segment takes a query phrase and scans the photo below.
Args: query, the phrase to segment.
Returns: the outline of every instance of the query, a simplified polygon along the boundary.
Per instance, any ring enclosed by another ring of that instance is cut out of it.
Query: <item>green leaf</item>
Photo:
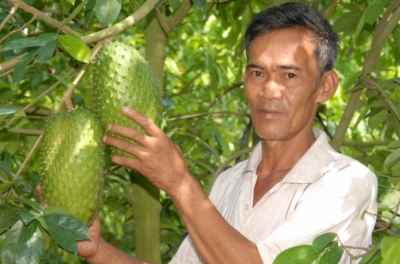
[[[11,169],[7,164],[0,160],[0,169],[1,169],[5,172],[12,176],[14,176],[14,174]]]
[[[84,42],[78,38],[74,36],[70,35],[62,35],[58,37],[58,39],[63,49],[69,54],[76,59],[83,62],[88,63],[89,63],[91,54],[90,50]]]
[[[381,248],[382,255],[383,261],[382,259],[382,264],[389,264],[400,263],[400,240],[399,238],[391,237],[386,237],[382,239],[380,248]]]
[[[388,156],[386,158],[384,164],[385,167],[389,168],[393,166],[398,162],[400,161],[400,148],[393,152]]]
[[[22,207],[19,211],[19,215],[21,219],[24,223],[26,225],[27,225],[33,221],[33,220],[38,218],[42,215],[36,211],[32,210],[27,210],[26,208]]]
[[[400,28],[398,27],[396,27],[393,32],[393,35],[394,41],[398,49],[400,50]]]
[[[7,235],[3,242],[3,246],[1,254],[2,259],[3,263],[12,264],[16,264],[27,263],[32,264],[39,263],[41,254],[43,250],[43,246],[41,233],[36,222],[32,222],[31,224],[27,225],[23,225],[22,221],[18,221],[10,230]]]
[[[51,207],[46,207],[43,214],[45,215],[54,214],[58,214],[71,215],[71,214],[67,209],[62,207],[50,206]]]
[[[60,246],[68,251],[72,252],[75,256],[77,255],[78,247],[75,240],[78,240],[90,238],[86,225],[82,221],[77,218],[68,215],[54,214],[44,215],[37,219],[42,226],[50,235]]]
[[[18,62],[15,67],[12,77],[14,85],[15,84],[16,84],[21,80],[27,69],[28,64],[32,61],[38,52],[38,50],[33,50],[28,53],[20,60]]]
[[[7,108],[1,107],[0,110],[0,116],[3,115],[7,115],[12,114],[18,111],[18,109],[14,108]]]
[[[43,244],[42,235],[38,226],[37,222],[33,222],[28,225],[24,225],[21,232],[19,244],[17,250],[17,263],[28,263],[32,264],[39,263],[41,255],[43,251]]]
[[[371,261],[376,255],[380,253],[379,251],[380,249],[380,245],[378,245],[380,244],[376,245],[370,250],[366,253],[362,259],[359,264],[366,264],[370,262],[368,261]]]
[[[2,233],[6,230],[12,226],[19,220],[19,216],[18,212],[19,212],[18,208],[14,207],[13,207],[2,210],[0,210],[0,233]]]
[[[343,248],[339,246],[338,242],[336,241],[332,241],[329,246],[330,248],[329,250],[332,254],[337,264],[339,262],[344,252]]]
[[[17,221],[13,226],[7,233],[7,234],[3,242],[3,245],[1,253],[1,258],[3,263],[12,264],[17,264],[17,251],[20,238],[23,225],[22,221]]]
[[[36,62],[41,63],[49,63],[53,55],[56,48],[56,44],[55,41],[51,41],[47,43],[39,49],[37,59],[36,57]]]
[[[205,6],[207,1],[205,0],[193,0],[193,3],[198,6],[201,10],[204,10]]]
[[[334,30],[339,33],[342,32],[345,36],[348,35],[354,35],[354,30],[357,26],[357,23],[358,25],[361,17],[362,19],[363,12],[358,9],[354,9],[349,12],[345,13],[342,15],[335,21],[334,26]]]
[[[95,12],[98,19],[101,25],[105,27],[109,25],[111,23],[117,18],[121,10],[121,0],[98,0],[95,7]]]
[[[4,193],[7,190],[11,187],[17,184],[15,181],[10,181],[8,182],[7,182],[0,184],[0,194]]]
[[[89,0],[86,5],[85,7],[84,16],[85,23],[88,24],[92,17],[94,13],[95,6],[97,1],[95,0]]]
[[[384,3],[379,3],[371,5],[370,5],[365,12],[364,19],[365,22],[371,24],[373,24],[377,19],[383,12],[384,8],[387,5]]]
[[[382,109],[384,110],[381,110],[377,113],[369,117],[368,122],[368,124],[371,130],[373,130],[375,129],[380,125],[386,120],[388,114],[388,110],[386,109]]]
[[[355,45],[357,39],[360,33],[363,28],[365,23],[364,19],[365,15],[365,12],[359,21],[355,32],[353,38],[353,45]]]
[[[11,50],[20,49],[31,47],[34,47],[44,45],[46,41],[38,37],[33,37],[29,38],[20,38],[9,42],[4,45],[3,51]]]
[[[303,264],[310,264],[310,263],[318,258],[319,254],[315,253],[310,245],[299,245],[301,246],[296,246],[285,250],[278,255],[274,261],[273,264],[285,264],[290,263]]]
[[[398,140],[396,141],[390,142],[387,146],[388,149],[395,149],[400,148],[400,140]]]
[[[35,202],[25,198],[19,197],[2,197],[2,199],[7,200],[13,200],[29,206],[36,210],[37,211],[42,214],[44,209],[43,205],[39,203]]]
[[[68,18],[63,21],[62,24],[65,25],[67,24],[79,14],[83,7],[85,7],[88,0],[83,0],[73,11],[68,17]],[[74,0],[68,0],[71,1],[76,1]],[[70,3],[73,4],[75,3]]]
[[[333,255],[330,251],[326,251],[320,258],[318,261],[318,264],[336,264],[339,262],[337,261],[336,261]]]
[[[336,233],[325,233],[315,238],[312,243],[312,248],[316,254],[320,252],[324,249],[335,239],[336,235]]]
[[[44,34],[40,34],[37,38],[42,39],[44,41],[44,45],[48,43],[49,42],[53,42],[57,39],[57,35],[53,34],[45,33]]]
[[[39,224],[40,225],[38,225],[42,235],[43,245],[43,251],[48,251],[46,250],[50,247],[51,239],[51,238],[47,231]]]

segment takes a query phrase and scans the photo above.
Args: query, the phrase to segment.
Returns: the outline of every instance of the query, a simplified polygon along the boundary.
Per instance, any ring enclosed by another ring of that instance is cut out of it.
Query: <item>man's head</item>
[[[338,53],[338,48],[339,36],[335,33],[327,20],[326,20],[318,9],[314,7],[309,7],[301,3],[287,3],[282,5],[269,8],[256,15],[251,21],[245,34],[246,50],[247,58],[252,41],[257,37],[277,30],[300,27],[304,28],[311,32],[315,41],[315,49],[314,51],[318,66],[318,83],[324,71],[332,70],[334,67]]]
[[[256,16],[252,21],[246,34],[247,52],[247,65],[244,74],[244,90],[249,105],[253,123],[256,132],[260,138],[271,141],[280,140],[288,140],[304,134],[310,135],[313,122],[319,104],[325,102],[331,98],[335,92],[338,85],[338,76],[332,69],[337,55],[337,36],[316,9],[306,7],[302,4],[285,4],[278,7],[273,7]]]

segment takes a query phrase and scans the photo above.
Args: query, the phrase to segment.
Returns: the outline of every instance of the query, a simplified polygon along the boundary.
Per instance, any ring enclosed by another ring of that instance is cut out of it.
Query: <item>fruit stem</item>
[[[56,111],[56,113],[60,112],[64,104],[66,108],[68,112],[72,110],[73,108],[72,100],[71,99],[74,91],[77,86],[86,72],[88,68],[93,61],[96,56],[103,46],[105,46],[111,42],[114,37],[111,37],[97,43],[96,46],[92,49],[91,54],[90,62],[84,65],[85,66],[81,69],[69,88],[62,99],[58,108]]]

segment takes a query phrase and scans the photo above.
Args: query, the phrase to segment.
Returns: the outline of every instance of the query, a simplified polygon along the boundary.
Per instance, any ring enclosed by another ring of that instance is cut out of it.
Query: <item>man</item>
[[[267,9],[253,18],[246,33],[246,49],[248,62],[244,74],[244,86],[255,130],[261,141],[254,149],[249,160],[240,163],[222,173],[217,179],[208,198],[201,187],[189,172],[181,152],[171,141],[152,121],[130,108],[122,109],[125,115],[140,125],[148,134],[143,134],[134,129],[117,125],[108,126],[111,132],[136,141],[136,145],[108,136],[104,140],[106,144],[116,147],[137,157],[136,159],[113,155],[112,162],[139,171],[158,187],[170,195],[185,222],[189,234],[170,263],[272,263],[275,257],[285,249],[302,244],[310,244],[315,237],[327,232],[336,232],[343,246],[368,247],[371,242],[371,235],[375,221],[377,184],[375,175],[357,161],[335,152],[329,145],[323,132],[311,128],[319,104],[325,102],[332,97],[338,87],[338,78],[333,69],[338,51],[338,37],[329,24],[317,10],[298,3],[291,3]],[[92,241],[79,242],[79,254],[94,263],[146,263],[118,250],[105,242],[100,236],[99,220],[91,227]],[[349,256],[345,253],[340,263],[349,263]],[[353,255],[361,254],[362,250],[348,249]]]

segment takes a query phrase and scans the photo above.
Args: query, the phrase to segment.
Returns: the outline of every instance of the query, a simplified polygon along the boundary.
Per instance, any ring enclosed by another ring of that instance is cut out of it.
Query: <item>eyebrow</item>
[[[246,69],[251,68],[264,69],[264,67],[260,65],[253,63],[249,63],[246,65]]]
[[[279,65],[278,67],[279,69],[288,70],[293,70],[302,71],[300,67],[296,65]],[[249,63],[246,65],[246,69],[251,68],[263,69],[262,70],[265,68],[263,66],[253,63]]]
[[[295,65],[279,65],[281,66],[277,66],[281,69],[285,69],[301,71],[301,68]]]

